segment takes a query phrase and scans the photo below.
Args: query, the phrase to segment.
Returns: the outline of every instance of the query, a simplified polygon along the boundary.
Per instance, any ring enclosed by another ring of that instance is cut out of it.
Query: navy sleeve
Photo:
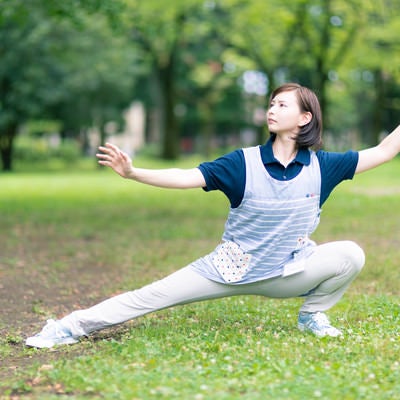
[[[201,163],[198,167],[204,176],[206,183],[204,190],[208,191],[215,190],[221,190],[228,198],[233,209],[239,206],[242,200],[244,193],[246,177],[246,173],[244,155],[243,151],[239,149],[225,155],[211,162],[207,162]]]
[[[354,176],[358,161],[358,152],[354,151],[349,151],[342,153],[319,151],[318,150],[317,155],[320,164],[321,174],[321,199],[320,204],[322,205],[327,199],[335,187],[344,180],[352,179]]]

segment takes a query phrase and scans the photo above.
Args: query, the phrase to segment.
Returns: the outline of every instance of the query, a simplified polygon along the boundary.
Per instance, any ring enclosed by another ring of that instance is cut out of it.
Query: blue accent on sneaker
[[[308,331],[314,334],[319,337],[329,336],[334,337],[341,336],[342,332],[336,328],[331,325],[327,317],[324,313],[320,312],[310,313],[304,312],[300,312],[298,319],[298,328],[302,331]]]
[[[56,345],[77,343],[79,341],[74,338],[70,332],[57,321],[49,319],[46,324],[43,328],[40,333],[26,339],[26,345],[31,347],[42,348],[50,348]]]

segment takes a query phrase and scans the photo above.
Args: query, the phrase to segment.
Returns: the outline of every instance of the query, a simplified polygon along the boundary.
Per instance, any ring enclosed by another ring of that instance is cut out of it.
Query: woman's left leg
[[[304,271],[289,276],[276,278],[260,282],[255,285],[257,294],[263,295],[268,297],[277,298],[305,297],[305,301],[301,309],[302,312],[311,312],[326,311],[338,302],[343,295],[350,284],[359,273],[364,265],[365,258],[363,250],[355,243],[350,241],[338,241],[324,244],[317,246],[312,254],[305,261]]]
[[[318,336],[341,336],[341,331],[332,326],[324,312],[337,303],[341,298],[350,284],[360,272],[365,262],[364,252],[358,245],[350,241],[340,241],[317,246],[313,253],[305,262],[305,268],[303,272],[262,282],[257,287],[258,293],[269,297],[282,298],[305,296],[305,301],[300,310],[298,324],[299,330],[309,331]]]
[[[365,262],[365,255],[362,249],[355,243],[351,241],[341,241],[328,243],[318,246],[314,254],[307,260],[304,279],[314,282],[310,291],[303,293],[305,300],[300,311],[309,313],[322,311],[326,311],[332,307],[341,299],[345,292],[353,281],[361,271]]]

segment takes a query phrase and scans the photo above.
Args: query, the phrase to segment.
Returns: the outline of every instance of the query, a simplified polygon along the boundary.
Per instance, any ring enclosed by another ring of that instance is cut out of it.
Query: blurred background
[[[319,96],[324,116],[324,148],[334,151],[374,145],[400,122],[400,2],[396,0],[154,0],[0,0],[0,170],[13,171],[18,163],[33,164],[54,158],[71,163],[83,157],[93,157],[99,144],[110,140],[132,155],[140,153],[171,160],[194,153],[210,158],[234,148],[265,142],[268,134],[265,125],[265,113],[271,89],[285,82],[294,81],[313,89]]]

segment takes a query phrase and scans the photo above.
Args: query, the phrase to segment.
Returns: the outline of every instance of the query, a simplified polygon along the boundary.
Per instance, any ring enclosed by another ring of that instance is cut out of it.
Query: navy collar
[[[262,160],[265,165],[268,164],[279,163],[279,161],[274,157],[272,148],[273,138],[271,137],[264,145],[260,146],[261,156]],[[309,165],[311,160],[310,155],[310,151],[306,148],[300,148],[297,153],[295,159],[291,163],[298,163],[306,166]]]

